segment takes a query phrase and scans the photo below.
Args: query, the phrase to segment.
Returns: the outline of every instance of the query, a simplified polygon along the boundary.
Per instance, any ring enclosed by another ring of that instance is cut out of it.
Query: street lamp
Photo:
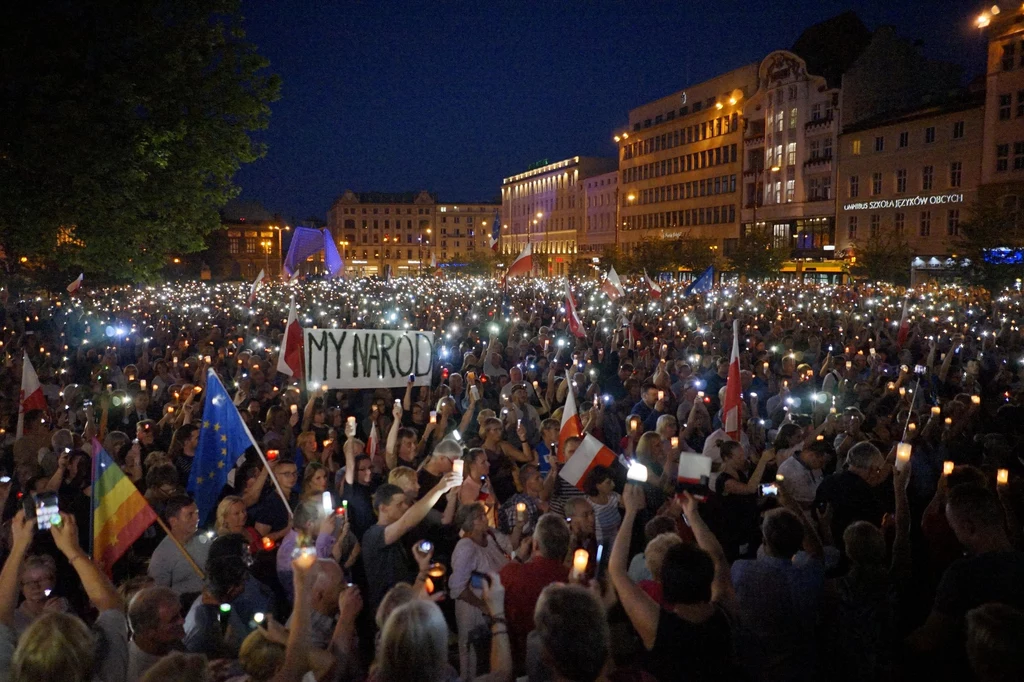
[[[281,266],[279,269],[279,274],[283,267],[284,253],[283,255],[282,235],[285,230],[290,231],[290,226],[285,226],[283,227],[275,225],[270,225],[269,229],[277,232],[277,241],[278,255],[281,262]],[[269,270],[269,254],[268,252],[267,265],[267,270]]]

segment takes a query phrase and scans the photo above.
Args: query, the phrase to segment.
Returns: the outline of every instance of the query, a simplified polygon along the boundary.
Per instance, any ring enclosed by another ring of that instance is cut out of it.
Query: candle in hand
[[[953,472],[954,468],[954,462],[948,460],[943,462],[943,475],[947,476]]]
[[[465,462],[461,459],[457,459],[452,462],[452,471],[460,476],[464,476],[464,466]]]
[[[524,521],[526,517],[526,513],[527,507],[524,502],[520,502],[516,504],[517,520]]]
[[[1004,485],[1008,485],[1008,478],[1009,474],[1008,469],[997,469],[997,484],[1001,486]]]
[[[573,561],[573,577],[577,578],[583,575],[587,568],[589,561],[589,552],[585,549],[580,548],[575,551]]]
[[[902,471],[906,464],[910,460],[912,448],[911,444],[902,442],[897,444],[896,459],[896,469]]]

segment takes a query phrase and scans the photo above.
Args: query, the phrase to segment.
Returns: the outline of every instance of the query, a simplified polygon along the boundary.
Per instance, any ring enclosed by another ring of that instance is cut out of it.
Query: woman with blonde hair
[[[304,470],[301,491],[301,501],[313,501],[319,504],[321,501],[323,493],[329,491],[329,472],[325,466],[318,462],[308,462]],[[332,492],[332,509],[336,506],[334,503]]]
[[[209,682],[211,678],[207,665],[206,655],[175,652],[166,656],[155,664],[141,677],[139,682]]]
[[[217,507],[216,512],[215,530],[217,535],[221,537],[232,534],[241,534],[249,544],[250,552],[254,554],[261,550],[261,538],[254,528],[247,524],[247,511],[245,503],[241,497],[233,495],[228,495],[221,500]]]
[[[322,461],[321,455],[318,451],[315,431],[302,431],[296,438],[296,461],[300,464],[318,463]]]

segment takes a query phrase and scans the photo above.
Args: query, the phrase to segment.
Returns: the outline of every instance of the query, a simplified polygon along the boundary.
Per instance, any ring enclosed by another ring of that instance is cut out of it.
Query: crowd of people
[[[247,302],[247,286],[199,283],[80,291],[74,297],[3,291],[0,297],[0,507],[0,679],[135,682],[139,680],[371,680],[375,682],[462,680],[807,680],[970,679],[988,682],[1024,679],[1024,313],[1019,289],[994,293],[938,283],[906,290],[880,284],[732,283],[695,296],[670,283],[655,292],[642,280],[611,301],[595,281],[572,281],[575,304],[567,307],[565,280],[529,279],[500,287],[493,280],[424,278],[271,285]],[[435,340],[430,386],[328,390],[276,371],[291,296],[303,327],[430,330]],[[200,439],[210,369],[228,391],[253,440],[206,519],[187,488]],[[107,570],[93,556],[93,460],[100,444],[159,517]],[[738,349],[741,410],[733,431],[724,416],[734,341]],[[20,390],[26,357],[38,376],[46,407],[24,410]],[[60,512],[39,518],[38,501],[55,495]],[[566,409],[577,411],[582,433],[563,431]],[[614,456],[594,461],[591,442]],[[686,472],[707,465],[696,483]]]

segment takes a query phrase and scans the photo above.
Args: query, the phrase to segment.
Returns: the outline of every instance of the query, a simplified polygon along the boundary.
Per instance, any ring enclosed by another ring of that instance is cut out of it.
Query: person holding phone
[[[723,456],[720,472],[715,481],[715,491],[720,501],[718,518],[714,521],[727,556],[732,561],[741,557],[752,556],[759,544],[759,527],[758,493],[766,468],[774,461],[775,451],[769,448],[763,451],[752,471],[742,446],[736,441],[719,440],[716,446]]]

